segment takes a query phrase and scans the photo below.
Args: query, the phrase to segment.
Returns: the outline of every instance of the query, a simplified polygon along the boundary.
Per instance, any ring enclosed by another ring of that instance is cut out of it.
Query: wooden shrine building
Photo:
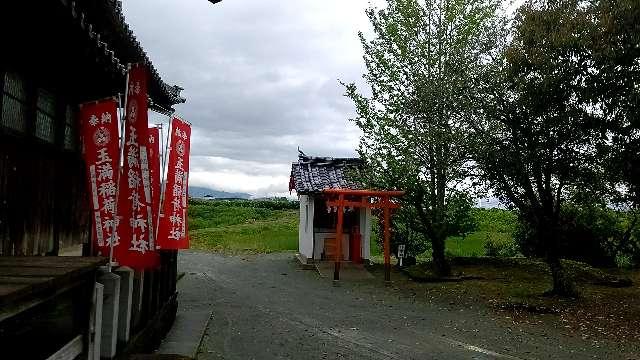
[[[380,209],[382,216],[385,270],[385,280],[390,280],[390,247],[391,210],[400,207],[393,199],[404,195],[404,191],[367,190],[358,180],[363,164],[362,160],[357,158],[344,158],[310,157],[300,152],[298,162],[292,164],[289,189],[296,190],[300,203],[299,240],[298,259],[303,264],[315,261],[331,261],[335,262],[334,280],[339,280],[340,262],[347,261],[358,263],[370,259],[370,245],[372,222],[372,209]]]
[[[146,339],[159,340],[161,335],[156,330],[170,325],[176,309],[176,254],[164,254],[161,269],[134,275],[132,294],[138,299],[125,336],[118,338],[117,347],[100,343],[95,320],[89,326],[92,309],[99,298],[95,294],[100,285],[94,285],[99,266],[107,263],[104,258],[58,256],[77,250],[77,255],[90,255],[91,220],[76,115],[78,104],[123,93],[125,88],[127,63],[143,62],[150,68],[149,94],[151,110],[168,113],[173,105],[185,101],[180,95],[180,88],[164,82],[125,21],[119,0],[46,0],[3,1],[0,11],[2,44],[0,62],[0,87],[2,94],[0,105],[0,348],[1,358],[40,359],[53,355],[82,353],[84,358],[112,358],[112,352],[122,353]]]
[[[336,215],[328,211],[327,200],[323,190],[341,188],[364,189],[356,179],[363,162],[357,158],[343,158],[315,157],[307,156],[301,153],[297,162],[293,163],[290,178],[290,190],[295,190],[298,196],[300,204],[299,239],[299,255],[303,263],[312,261],[333,260],[336,253]],[[341,252],[343,260],[357,262],[368,260],[370,256],[371,209],[350,209],[345,213],[341,246]]]

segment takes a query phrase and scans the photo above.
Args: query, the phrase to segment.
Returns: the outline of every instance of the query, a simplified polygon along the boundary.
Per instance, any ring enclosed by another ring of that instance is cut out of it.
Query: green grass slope
[[[260,252],[293,251],[297,249],[298,243],[298,211],[291,209],[274,210],[274,206],[266,207],[265,202],[243,202],[206,200],[204,201],[191,201],[189,209],[189,233],[191,241],[191,248],[195,249],[233,253]]]

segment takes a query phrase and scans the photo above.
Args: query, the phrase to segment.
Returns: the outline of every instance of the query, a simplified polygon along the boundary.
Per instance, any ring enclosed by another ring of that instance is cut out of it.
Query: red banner
[[[171,143],[169,151],[169,159],[168,163],[166,184],[162,209],[163,216],[160,219],[160,224],[158,234],[158,242],[161,249],[184,249],[189,248],[189,243],[187,223],[188,187],[189,161],[191,128],[189,124],[177,118],[173,118],[171,126]]]
[[[149,169],[148,136],[148,126],[147,69],[142,65],[132,65],[129,71],[129,81],[127,90],[126,117],[123,170],[120,183],[119,212],[123,220],[120,226],[120,232],[122,245],[117,247],[115,259],[121,265],[125,265],[137,269],[153,268],[159,265],[159,256],[155,250],[156,246],[154,239],[151,177]]]
[[[117,103],[115,99],[105,100],[105,101],[81,104],[80,111],[81,134],[87,171],[88,187],[91,191],[90,197],[93,225],[94,254],[101,256],[109,256],[110,243],[113,238],[114,248],[119,244],[118,228],[120,223],[115,220],[118,166],[119,153]]]
[[[161,183],[160,176],[161,178],[160,151],[160,135],[159,128],[153,127],[149,129],[149,138],[148,142],[149,148],[149,168],[151,179],[152,206],[153,212],[153,221],[152,225],[155,230],[158,225],[158,215],[160,203],[161,189]]]

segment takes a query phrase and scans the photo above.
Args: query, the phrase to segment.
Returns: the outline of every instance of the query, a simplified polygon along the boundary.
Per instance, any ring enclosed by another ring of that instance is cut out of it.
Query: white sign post
[[[405,255],[405,246],[406,245],[402,244],[398,246],[398,254],[397,254],[399,259],[399,263],[400,267],[402,267],[403,259]]]

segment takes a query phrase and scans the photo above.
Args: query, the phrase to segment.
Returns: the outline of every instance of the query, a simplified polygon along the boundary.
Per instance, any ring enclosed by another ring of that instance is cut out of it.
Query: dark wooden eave
[[[88,0],[72,1],[68,0],[60,0],[63,5],[67,7],[70,18],[94,45],[103,58],[112,64],[111,70],[117,76],[121,77],[123,82],[126,75],[126,63],[144,63],[148,66],[150,74],[149,93],[151,100],[151,108],[157,111],[164,112],[171,111],[174,104],[184,103],[185,99],[180,94],[182,88],[164,82],[148,56],[126,22],[122,10],[122,6],[119,0],[92,1]]]

